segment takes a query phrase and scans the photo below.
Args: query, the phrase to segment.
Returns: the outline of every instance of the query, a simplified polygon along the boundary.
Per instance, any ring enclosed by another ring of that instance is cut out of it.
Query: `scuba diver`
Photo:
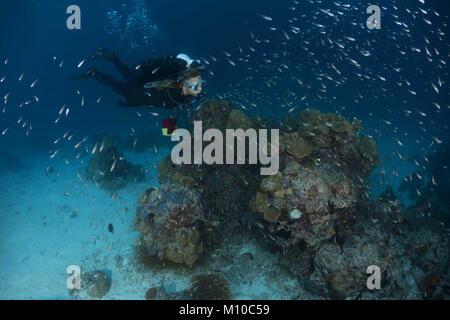
[[[159,107],[170,109],[179,107],[184,110],[194,103],[205,99],[205,95],[202,91],[205,83],[201,76],[201,71],[204,71],[204,67],[198,59],[194,60],[185,54],[173,55],[169,55],[165,57],[155,57],[135,66],[134,68],[130,68],[116,56],[116,54],[104,48],[99,48],[89,56],[90,59],[108,61],[112,62],[116,67],[124,79],[124,82],[115,79],[109,75],[98,71],[92,67],[81,74],[67,79],[71,80],[92,78],[113,90],[123,98],[117,104],[122,107],[132,107],[149,106]],[[168,135],[176,129],[176,119],[172,117],[163,121],[163,134]],[[164,126],[166,126],[166,132],[164,132]]]

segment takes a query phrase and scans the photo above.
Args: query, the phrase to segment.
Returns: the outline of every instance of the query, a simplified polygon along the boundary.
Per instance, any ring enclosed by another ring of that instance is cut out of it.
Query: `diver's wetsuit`
[[[149,82],[165,79],[179,72],[183,71],[186,67],[186,61],[178,58],[174,55],[170,55],[166,57],[153,58],[142,63],[131,69],[114,54],[109,60],[114,63],[126,82],[122,82],[117,80],[107,74],[96,71],[92,73],[92,77],[125,98],[125,101],[119,101],[119,105],[123,107],[154,106],[166,108],[173,108],[179,106],[186,106],[190,104],[194,101],[193,97],[182,95],[182,88],[169,88],[159,91],[155,88],[147,89],[143,86]]]

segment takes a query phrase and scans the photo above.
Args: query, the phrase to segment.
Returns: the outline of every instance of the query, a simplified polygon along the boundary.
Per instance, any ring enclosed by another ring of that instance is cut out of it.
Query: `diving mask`
[[[198,82],[191,85],[190,85],[188,81],[185,81],[184,80],[183,85],[185,88],[189,88],[193,90],[193,91],[197,91],[203,87],[207,81],[202,79],[202,80]]]

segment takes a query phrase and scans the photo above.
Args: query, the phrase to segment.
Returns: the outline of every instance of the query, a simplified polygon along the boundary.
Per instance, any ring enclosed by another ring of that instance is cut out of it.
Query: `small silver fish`
[[[272,21],[273,19],[270,17],[266,15],[260,14],[256,14],[259,16],[268,21]]]
[[[96,152],[98,144],[98,140],[97,142],[92,150],[91,154],[94,154]]]
[[[433,136],[432,135],[433,140],[438,144],[441,144],[443,142],[437,138]]]
[[[115,159],[110,169],[110,172],[112,172],[116,166],[117,162],[117,159]]]
[[[228,62],[233,66],[236,66],[235,61],[234,63],[231,59],[227,58]]]
[[[417,111],[419,114],[420,115],[424,117],[426,117],[426,114],[420,111]]]
[[[87,137],[86,137],[83,139],[75,145],[75,149],[77,149],[81,144],[87,140]]]
[[[53,158],[58,154],[59,150],[59,149],[55,151],[50,157],[52,159]]]
[[[402,142],[396,138],[394,138],[397,143],[401,146],[403,146]]]
[[[59,111],[59,113],[57,114],[61,115],[64,111],[65,108],[65,104],[64,104]]]
[[[431,81],[432,88],[436,91],[434,92],[439,93],[439,91],[436,85],[432,82]]]

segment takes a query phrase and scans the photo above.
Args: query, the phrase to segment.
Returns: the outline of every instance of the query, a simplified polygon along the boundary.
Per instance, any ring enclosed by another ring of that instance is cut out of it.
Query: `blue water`
[[[77,65],[98,47],[110,48],[130,67],[152,57],[184,52],[192,57],[207,60],[207,97],[219,99],[225,98],[249,116],[279,120],[289,113],[311,108],[340,114],[350,120],[356,117],[362,121],[363,133],[372,136],[377,143],[382,163],[367,181],[369,197],[376,199],[389,185],[397,190],[405,178],[418,172],[428,181],[433,177],[437,183],[432,192],[443,194],[449,189],[448,160],[445,156],[448,148],[450,110],[448,84],[448,26],[449,4],[445,0],[381,1],[381,30],[369,30],[366,26],[368,2],[362,1],[265,0],[261,1],[213,0],[121,0],[78,1],[54,0],[6,0],[0,2],[0,78],[6,77],[0,85],[0,149],[2,153],[0,203],[0,299],[71,299],[65,286],[67,265],[111,269],[116,282],[106,299],[142,299],[148,287],[161,286],[161,278],[167,277],[181,289],[187,286],[189,277],[170,278],[162,273],[151,276],[117,267],[117,255],[129,260],[137,232],[131,228],[137,200],[144,189],[158,184],[156,164],[170,152],[171,143],[161,136],[161,120],[172,114],[170,110],[155,107],[158,116],[132,108],[117,107],[118,95],[94,81],[69,81],[65,79],[92,65],[117,78],[121,76],[110,63],[86,61],[80,70]],[[121,193],[121,198],[111,200],[111,195],[90,182],[85,186],[84,170],[90,157],[78,157],[74,145],[87,136],[89,148],[94,147],[93,136],[106,133],[125,138],[133,132],[151,132],[150,148],[144,153],[125,152],[128,160],[142,165],[149,170],[144,181],[129,185]],[[260,282],[251,294],[244,294],[249,289],[238,287],[235,298],[291,299],[288,291],[272,289],[270,283]],[[76,3],[81,9],[81,30],[68,30],[66,7]],[[417,199],[400,190],[399,197],[406,206],[414,204]],[[55,123],[63,104],[71,111]],[[107,232],[109,222],[114,224],[114,235]],[[182,126],[187,124],[185,114],[180,116]],[[134,272],[140,283],[129,279]],[[50,166],[55,171],[50,174],[46,171]],[[430,190],[424,188],[419,190],[423,194]],[[448,215],[446,203],[442,210]]]

